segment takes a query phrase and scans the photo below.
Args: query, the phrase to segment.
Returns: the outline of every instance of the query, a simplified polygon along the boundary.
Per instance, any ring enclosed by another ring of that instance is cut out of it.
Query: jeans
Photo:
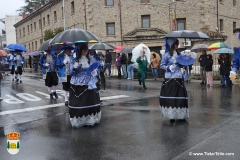
[[[205,67],[200,67],[200,71],[202,82],[206,82],[206,74]]]
[[[188,66],[183,68],[186,70],[187,77],[187,80],[191,80],[191,71]]]
[[[158,69],[156,68],[152,68],[152,72],[153,78],[158,78]]]
[[[108,71],[108,76],[112,75],[111,74],[111,63],[106,63],[105,62],[103,72],[105,73],[107,67]]]
[[[34,70],[37,71],[38,69],[38,64],[34,63]]]
[[[222,75],[222,85],[225,85],[225,80],[226,80],[224,75]]]
[[[128,64],[127,69],[128,74],[128,78],[133,79],[134,79],[134,71],[133,64]]]
[[[126,64],[122,64],[122,70],[124,79],[125,78],[127,78],[127,65]]]
[[[145,71],[138,72],[138,78],[142,83],[144,87],[145,85],[145,80],[147,77],[147,70],[143,70]]]
[[[226,82],[226,84],[228,87],[232,85],[230,83],[230,79],[229,75],[224,75]]]

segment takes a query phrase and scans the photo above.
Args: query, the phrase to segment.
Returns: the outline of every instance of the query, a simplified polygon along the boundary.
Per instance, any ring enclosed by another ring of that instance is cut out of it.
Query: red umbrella
[[[113,52],[117,52],[118,53],[122,48],[123,50],[124,46],[116,46],[113,51]]]
[[[7,52],[3,50],[0,50],[0,56],[7,56]]]

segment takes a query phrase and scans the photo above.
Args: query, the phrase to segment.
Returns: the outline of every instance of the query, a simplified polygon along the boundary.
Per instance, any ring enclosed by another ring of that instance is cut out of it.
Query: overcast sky
[[[17,14],[16,10],[20,8],[21,6],[25,5],[24,0],[0,0],[1,1],[0,4],[0,19],[5,18],[5,15],[17,15]],[[3,23],[1,21],[0,24],[0,34],[2,33],[1,30],[2,29],[4,29],[5,28]]]

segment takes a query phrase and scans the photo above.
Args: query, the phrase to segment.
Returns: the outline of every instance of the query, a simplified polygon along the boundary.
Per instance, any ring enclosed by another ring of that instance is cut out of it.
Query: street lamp
[[[64,32],[66,30],[65,17],[65,0],[63,0],[63,20]]]

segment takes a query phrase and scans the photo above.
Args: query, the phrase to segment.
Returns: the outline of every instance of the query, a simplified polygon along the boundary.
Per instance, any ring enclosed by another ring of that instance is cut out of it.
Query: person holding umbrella
[[[165,42],[164,44],[166,48],[164,53],[163,56],[160,66],[164,71],[165,69],[165,79],[161,87],[160,96],[160,106],[162,113],[163,117],[170,119],[171,123],[175,122],[175,118],[176,119],[184,120],[189,118],[188,102],[188,98],[186,89],[182,78],[181,65],[177,63],[176,59],[180,56],[180,53],[177,51],[178,49],[179,42],[177,38],[169,37],[170,38],[165,38]]]
[[[142,84],[144,89],[146,90],[147,89],[145,83],[145,79],[147,78],[147,74],[148,64],[149,66],[147,58],[145,55],[145,51],[141,51],[140,57],[137,58],[136,61],[138,64],[138,75],[139,85],[141,85]]]
[[[58,98],[58,96],[56,92],[57,87],[58,83],[58,78],[56,70],[56,56],[52,54],[56,53],[54,51],[46,50],[45,50],[44,54],[41,58],[40,63],[41,68],[43,69],[43,74],[45,71],[46,75],[45,82],[45,86],[49,87],[48,88],[48,91],[50,95],[50,99],[53,99],[53,96],[55,96],[55,98]]]
[[[12,81],[14,81],[14,77],[16,65],[16,53],[13,52],[15,51],[10,51],[9,61],[10,67],[11,65],[11,70],[10,74],[12,75]]]
[[[220,59],[219,57],[218,62],[220,66],[220,74],[222,77],[222,87],[226,88],[228,87],[232,87],[231,82],[230,84],[230,79],[229,77],[231,69],[231,62],[230,55],[228,54],[220,54]],[[226,80],[226,84],[225,86],[225,82]]]
[[[70,68],[71,79],[70,83],[69,98],[69,109],[70,121],[72,126],[77,128],[81,127],[85,125],[92,126],[96,123],[99,123],[101,118],[100,99],[99,93],[97,89],[96,82],[98,81],[97,76],[97,70],[100,65],[99,61],[91,63],[89,57],[87,56],[88,50],[88,43],[76,43],[76,56],[71,63]]]
[[[16,68],[15,73],[15,77],[17,80],[16,79],[17,83],[20,79],[20,83],[22,83],[22,79],[20,78],[22,78],[22,74],[23,70],[22,68],[25,60],[23,56],[22,55],[21,51],[20,50],[16,50],[17,53],[16,58],[16,66],[15,70]],[[18,76],[19,73],[19,78]]]
[[[103,72],[105,73],[106,69],[108,69],[108,75],[110,78],[111,74],[111,69],[112,59],[112,55],[108,52],[110,51],[106,50],[105,60]]]

